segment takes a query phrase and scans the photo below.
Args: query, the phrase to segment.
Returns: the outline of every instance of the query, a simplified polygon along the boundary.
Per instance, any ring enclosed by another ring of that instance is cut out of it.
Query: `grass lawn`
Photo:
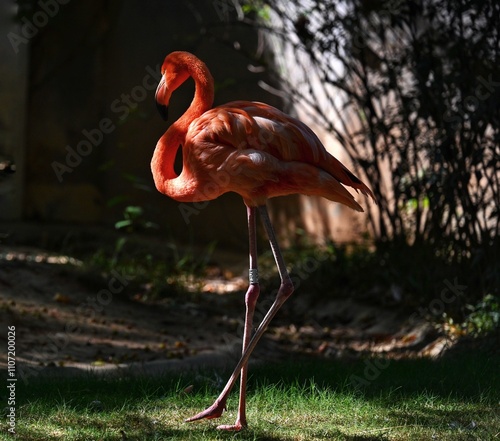
[[[360,360],[351,362],[327,360],[301,360],[294,358],[287,362],[259,366],[252,369],[249,384],[248,418],[250,427],[241,433],[220,432],[215,429],[217,424],[234,422],[237,394],[235,389],[228,404],[228,410],[220,419],[186,423],[182,421],[211,404],[221,388],[219,372],[190,372],[146,378],[132,375],[121,378],[86,375],[75,378],[31,378],[28,385],[17,382],[17,439],[38,441],[49,440],[223,440],[227,439],[250,440],[413,440],[500,440],[500,378],[499,374],[500,357],[482,352],[462,354],[438,361],[422,360]],[[0,423],[0,439],[10,439],[5,418]],[[194,385],[191,392],[184,392],[189,385]]]

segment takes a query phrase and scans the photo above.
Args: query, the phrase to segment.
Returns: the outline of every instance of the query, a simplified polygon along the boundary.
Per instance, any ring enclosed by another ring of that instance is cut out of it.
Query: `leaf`
[[[132,225],[133,224],[132,220],[128,220],[128,219],[126,220],[122,220],[115,223],[115,228],[117,229],[121,229],[126,228]]]
[[[132,219],[136,219],[142,215],[143,214],[143,210],[142,207],[138,206],[127,206],[124,212],[125,216],[129,216]]]

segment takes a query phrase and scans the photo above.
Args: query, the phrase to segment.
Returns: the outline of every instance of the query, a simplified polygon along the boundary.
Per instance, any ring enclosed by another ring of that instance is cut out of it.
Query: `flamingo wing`
[[[297,193],[320,196],[345,204],[358,211],[363,211],[352,196],[341,184],[348,185],[372,197],[371,191],[339,161],[328,153],[313,131],[300,121],[285,114],[272,106],[256,102],[236,101],[209,110],[190,124],[184,146],[184,173],[197,180],[197,189],[212,185],[214,178],[218,181],[217,191],[213,190],[210,199],[214,198],[227,191],[234,191],[242,195],[248,206],[262,205],[268,197]]]

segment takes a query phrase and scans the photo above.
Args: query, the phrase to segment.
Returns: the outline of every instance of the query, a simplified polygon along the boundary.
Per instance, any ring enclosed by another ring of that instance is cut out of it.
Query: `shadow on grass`
[[[369,358],[360,360],[329,360],[308,358],[298,359],[296,356],[285,362],[254,369],[250,380],[259,383],[267,383],[280,382],[285,386],[313,380],[318,386],[344,392],[353,392],[361,395],[367,399],[378,398],[382,392],[392,396],[409,397],[422,392],[444,398],[455,396],[466,398],[475,398],[484,393],[492,397],[493,401],[500,399],[500,377],[497,372],[500,361],[500,354],[490,354],[484,351],[473,351],[436,360],[424,359],[401,360]]]
[[[367,403],[380,410],[390,419],[389,426],[414,426],[464,434],[462,440],[472,433],[480,439],[499,424],[493,421],[491,409],[498,405],[500,385],[497,369],[500,364],[499,356],[480,351],[434,361],[428,360],[358,360],[354,361],[295,358],[275,364],[269,364],[252,367],[249,382],[250,395],[255,394],[271,386],[278,388],[278,392],[297,388],[307,394],[312,384],[317,391],[327,391],[334,396],[355,397],[358,403]],[[17,386],[17,403],[20,433],[26,440],[59,439],[46,437],[46,433],[70,425],[75,431],[88,432],[88,439],[95,439],[94,433],[110,433],[106,440],[119,439],[120,430],[124,430],[128,439],[159,439],[205,439],[220,439],[214,424],[188,425],[182,421],[195,409],[201,409],[219,393],[218,377],[226,378],[228,373],[210,371],[200,372],[167,373],[160,377],[145,377],[130,375],[120,377],[89,374],[63,378],[33,377],[27,386],[20,381]],[[385,435],[364,434],[362,430],[356,436],[341,432],[331,425],[316,430],[314,426],[310,429],[313,439],[339,439],[351,441],[387,440]],[[279,435],[257,427],[238,434],[238,440],[286,441],[297,439],[286,434]],[[437,397],[440,401],[453,400],[452,406],[443,410],[427,404]],[[25,418],[29,421],[40,419],[40,426],[22,423]],[[194,385],[194,394],[185,393],[186,386]],[[281,403],[275,404],[279,415]]]

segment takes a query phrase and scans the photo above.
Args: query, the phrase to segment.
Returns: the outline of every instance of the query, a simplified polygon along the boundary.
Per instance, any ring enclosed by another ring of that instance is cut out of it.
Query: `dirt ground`
[[[243,270],[230,278],[220,276],[228,272],[217,271],[200,286],[199,292],[184,299],[178,297],[155,301],[144,301],[143,287],[135,283],[130,275],[113,272],[106,275],[87,274],[70,258],[27,247],[3,247],[0,251],[0,319],[4,348],[7,343],[7,326],[16,326],[16,360],[19,374],[26,377],[51,370],[71,372],[75,370],[116,370],[134,368],[150,372],[176,367],[234,364],[237,360],[241,344],[246,278]],[[353,357],[368,353],[376,353],[399,357],[437,356],[454,343],[438,333],[423,320],[408,321],[408,315],[396,306],[384,307],[357,303],[348,299],[312,304],[299,289],[280,312],[256,351],[254,360],[274,360],[294,354],[323,357]],[[262,292],[255,318],[261,319],[272,298]],[[6,368],[6,356],[2,350],[0,368]]]

